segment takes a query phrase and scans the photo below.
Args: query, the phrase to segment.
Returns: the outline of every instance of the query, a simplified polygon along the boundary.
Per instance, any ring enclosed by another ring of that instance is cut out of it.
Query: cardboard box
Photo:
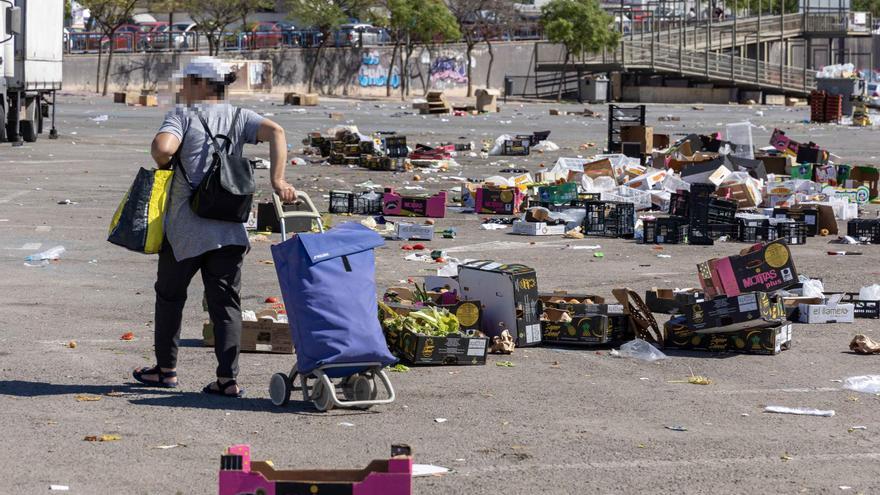
[[[431,225],[418,225],[406,223],[396,223],[395,237],[398,239],[407,240],[425,240],[429,241],[433,240],[434,234],[434,227]]]
[[[626,335],[625,328],[612,327],[609,316],[593,314],[594,315],[581,315],[575,316],[569,321],[541,321],[541,329],[543,344],[592,345],[613,345],[631,340],[631,336]]]
[[[790,173],[791,179],[813,180],[813,164],[797,164],[792,167]]]
[[[854,188],[863,185],[869,188],[870,196],[871,199],[878,197],[878,182],[880,182],[880,170],[871,166],[857,166],[850,169],[845,186],[848,188]]]
[[[732,297],[720,297],[691,305],[683,308],[687,326],[699,333],[712,333],[725,332],[743,329],[779,325],[787,319],[781,300],[777,299],[771,300],[765,292],[753,292]]]
[[[605,158],[594,162],[587,163],[583,165],[583,174],[592,179],[595,179],[599,177],[609,177],[616,180],[616,175],[613,167],[609,159]]]
[[[284,354],[293,354],[294,350],[288,323],[279,323],[266,319],[262,319],[256,322],[242,322],[241,347],[241,352],[262,352]],[[203,346],[214,347],[214,335],[213,324],[209,321],[203,324]]]
[[[476,108],[478,112],[485,112],[496,113],[498,110],[497,103],[497,99],[500,94],[499,90],[495,89],[488,89],[480,88],[475,90],[476,104]]]
[[[708,298],[719,295],[735,296],[743,293],[759,291],[769,292],[790,287],[798,283],[798,277],[789,248],[784,242],[778,240],[763,244],[756,244],[737,255],[719,259],[714,259],[698,264],[698,272],[702,286]]]
[[[441,191],[432,196],[406,196],[399,194],[392,188],[386,188],[383,195],[383,214],[393,216],[424,217],[441,218],[445,217],[446,207],[446,191]]]
[[[626,182],[625,185],[634,189],[645,190],[645,191],[653,189],[655,185],[662,183],[666,179],[668,172],[665,170],[660,170],[650,169],[645,173],[640,175]]]
[[[319,95],[315,93],[284,93],[284,105],[305,106],[317,106],[319,102]]]
[[[654,148],[653,127],[649,126],[628,126],[620,128],[620,142],[636,142],[640,144],[640,152],[643,154],[652,152]]]
[[[738,208],[752,208],[757,207],[760,202],[761,194],[755,182],[741,182],[730,184],[723,184],[716,190],[716,196],[734,201],[737,203]]]
[[[680,291],[675,291],[672,289],[662,289],[654,288],[654,289],[646,291],[645,304],[653,313],[678,314],[687,306],[705,301],[705,294],[701,291],[697,289],[687,289]]]
[[[566,226],[564,224],[558,225],[549,225],[544,222],[536,222],[514,221],[512,225],[512,234],[535,236],[560,235],[564,235]]]
[[[853,323],[855,315],[854,303],[844,303],[835,305],[821,304],[799,304],[799,321],[802,323],[812,324],[833,323]]]
[[[717,333],[698,333],[684,325],[684,317],[671,320],[665,324],[666,339],[664,344],[666,348],[715,352],[729,352],[768,355],[774,355],[791,348],[792,325],[787,323],[776,326]]]
[[[409,364],[414,365],[485,365],[488,347],[489,339],[482,337],[449,336],[441,337],[418,335],[411,332],[403,332],[399,339],[393,342],[389,342],[389,347],[393,353]]]
[[[474,261],[458,266],[458,275],[462,299],[469,301],[477,300],[481,302],[483,311],[481,325],[483,333],[490,337],[499,336],[504,329],[508,329],[519,347],[534,346],[540,344],[541,340],[540,322],[536,309],[538,295],[536,274],[533,268],[516,264],[508,265],[492,261]]]
[[[791,167],[795,165],[794,159],[791,155],[784,155],[762,156],[756,156],[756,159],[762,161],[768,174],[772,174],[777,176],[784,175],[789,175]]]
[[[822,193],[826,195],[830,198],[845,199],[850,203],[862,206],[867,205],[870,201],[870,189],[866,186],[860,186],[856,188],[836,188],[831,186],[827,186],[822,189]]]
[[[489,214],[515,215],[520,213],[522,205],[527,197],[517,188],[501,188],[489,186],[483,186],[476,191],[475,210],[476,213]]]

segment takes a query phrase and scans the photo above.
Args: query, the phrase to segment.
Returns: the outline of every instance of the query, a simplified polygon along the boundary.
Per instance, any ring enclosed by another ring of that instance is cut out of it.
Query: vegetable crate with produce
[[[395,303],[387,304],[379,302],[380,318],[389,348],[400,358],[414,365],[424,364],[445,365],[485,365],[488,343],[488,338],[476,335],[476,330],[462,331],[456,316],[443,308],[433,307],[416,308]]]

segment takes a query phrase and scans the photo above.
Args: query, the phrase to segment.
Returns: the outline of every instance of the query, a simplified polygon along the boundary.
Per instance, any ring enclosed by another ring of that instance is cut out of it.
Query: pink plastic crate
[[[383,215],[393,216],[444,218],[446,210],[446,192],[442,191],[432,196],[405,196],[398,193],[392,188],[386,188],[383,197]]]

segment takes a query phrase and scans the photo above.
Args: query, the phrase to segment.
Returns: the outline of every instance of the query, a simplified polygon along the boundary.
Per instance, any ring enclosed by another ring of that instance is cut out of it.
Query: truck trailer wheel
[[[20,132],[22,139],[26,142],[32,143],[37,141],[37,137],[36,130],[33,120],[21,120],[19,123]]]

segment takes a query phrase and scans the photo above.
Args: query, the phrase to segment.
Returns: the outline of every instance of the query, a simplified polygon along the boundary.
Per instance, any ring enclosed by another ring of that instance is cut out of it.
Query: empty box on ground
[[[480,300],[483,306],[482,323],[482,332],[491,337],[500,335],[503,330],[509,330],[519,347],[539,345],[541,341],[541,330],[536,308],[538,294],[536,273],[532,268],[517,264],[508,265],[492,261],[475,261],[459,265],[459,282],[463,300]]]
[[[680,290],[670,289],[654,288],[654,289],[646,291],[645,304],[653,313],[679,314],[687,306],[705,301],[705,295],[702,291],[695,289],[684,289]]]
[[[399,194],[392,188],[386,188],[383,197],[383,214],[394,216],[426,217],[441,218],[445,217],[446,205],[446,192],[442,191],[432,196],[410,196]]]
[[[539,306],[543,344],[586,345],[615,345],[634,339],[634,334],[628,316],[624,313],[623,306],[618,304],[605,304],[603,297],[579,294],[569,294],[565,292],[558,292],[551,294],[543,294],[539,296]]]
[[[836,303],[827,302],[824,304],[799,304],[799,321],[802,323],[813,324],[836,323],[853,323],[855,316],[855,308],[853,303],[844,303],[840,304]]]
[[[567,227],[563,224],[557,225],[549,225],[544,222],[537,222],[515,221],[512,225],[512,233],[515,234],[535,236],[560,235],[565,234],[566,230],[564,229]]]
[[[783,241],[775,241],[763,244],[756,244],[736,255],[718,259],[714,259],[698,264],[698,272],[702,286],[708,297],[714,297],[718,295],[736,296],[743,293],[759,291],[769,292],[790,287],[798,283],[798,275],[788,246]]]
[[[263,352],[289,354],[294,353],[289,326],[287,322],[277,322],[278,315],[273,311],[258,312],[258,321],[242,321],[241,350],[245,352]],[[215,344],[213,324],[209,321],[203,325],[203,346],[210,347]]]
[[[721,297],[684,307],[684,313],[688,327],[700,333],[713,333],[726,332],[748,328],[753,328],[778,325],[786,321],[786,314],[780,299],[771,299],[765,292],[754,292],[732,297]]]
[[[504,187],[504,188],[485,186],[476,190],[475,209],[477,213],[498,214],[502,214],[511,215],[520,213],[522,204],[526,198],[524,194],[517,188]]]
[[[698,333],[687,326],[684,317],[678,317],[667,322],[665,326],[665,348],[717,352],[730,352],[756,354],[774,355],[791,348],[792,325],[787,323],[769,327],[736,330],[731,332],[709,333]]]

